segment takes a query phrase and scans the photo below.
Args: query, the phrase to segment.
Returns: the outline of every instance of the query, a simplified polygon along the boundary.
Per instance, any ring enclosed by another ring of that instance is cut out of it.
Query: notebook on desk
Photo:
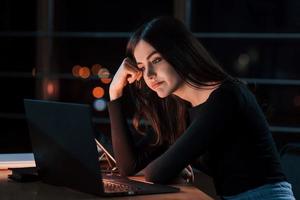
[[[34,156],[39,175],[43,182],[55,185],[69,187],[80,191],[102,196],[119,196],[145,194],[152,194],[178,192],[179,188],[163,185],[134,181],[116,175],[102,174],[99,162],[98,153],[94,136],[90,106],[86,105],[71,103],[66,103],[42,100],[24,99],[25,111],[29,129]]]

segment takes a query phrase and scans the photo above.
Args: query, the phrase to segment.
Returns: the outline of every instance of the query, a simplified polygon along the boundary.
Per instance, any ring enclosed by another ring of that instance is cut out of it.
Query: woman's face
[[[156,92],[159,97],[163,98],[175,92],[179,89],[182,84],[183,86],[183,81],[181,78],[171,65],[148,43],[141,39],[136,46],[133,53],[137,63],[138,68],[143,71],[143,77],[145,82],[150,89]]]

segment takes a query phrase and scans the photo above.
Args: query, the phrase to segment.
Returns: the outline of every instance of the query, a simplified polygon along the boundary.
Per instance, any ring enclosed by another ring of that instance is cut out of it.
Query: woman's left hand
[[[187,167],[183,169],[177,178],[172,181],[172,183],[177,184],[182,184],[193,183],[194,181],[194,173],[192,168],[189,164]]]
[[[188,165],[182,172],[182,176],[184,180],[186,180],[187,183],[191,183],[194,182],[194,173],[192,168],[191,165]]]

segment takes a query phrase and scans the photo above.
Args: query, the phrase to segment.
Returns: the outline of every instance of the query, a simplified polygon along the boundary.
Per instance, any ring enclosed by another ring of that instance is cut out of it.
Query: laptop
[[[29,129],[29,134],[31,139],[32,147],[38,173],[42,181],[49,184],[68,187],[73,189],[92,194],[102,196],[123,196],[130,195],[153,194],[179,192],[179,188],[165,185],[155,184],[131,180],[127,178],[116,175],[102,173],[99,161],[99,156],[94,135],[90,105],[71,103],[67,103],[43,100],[24,99],[25,111]]]

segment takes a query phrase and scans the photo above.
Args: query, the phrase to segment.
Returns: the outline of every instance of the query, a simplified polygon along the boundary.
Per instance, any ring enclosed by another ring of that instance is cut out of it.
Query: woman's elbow
[[[163,177],[154,172],[149,171],[145,171],[144,176],[146,181],[159,184],[163,184],[167,182],[167,181],[163,179]]]

